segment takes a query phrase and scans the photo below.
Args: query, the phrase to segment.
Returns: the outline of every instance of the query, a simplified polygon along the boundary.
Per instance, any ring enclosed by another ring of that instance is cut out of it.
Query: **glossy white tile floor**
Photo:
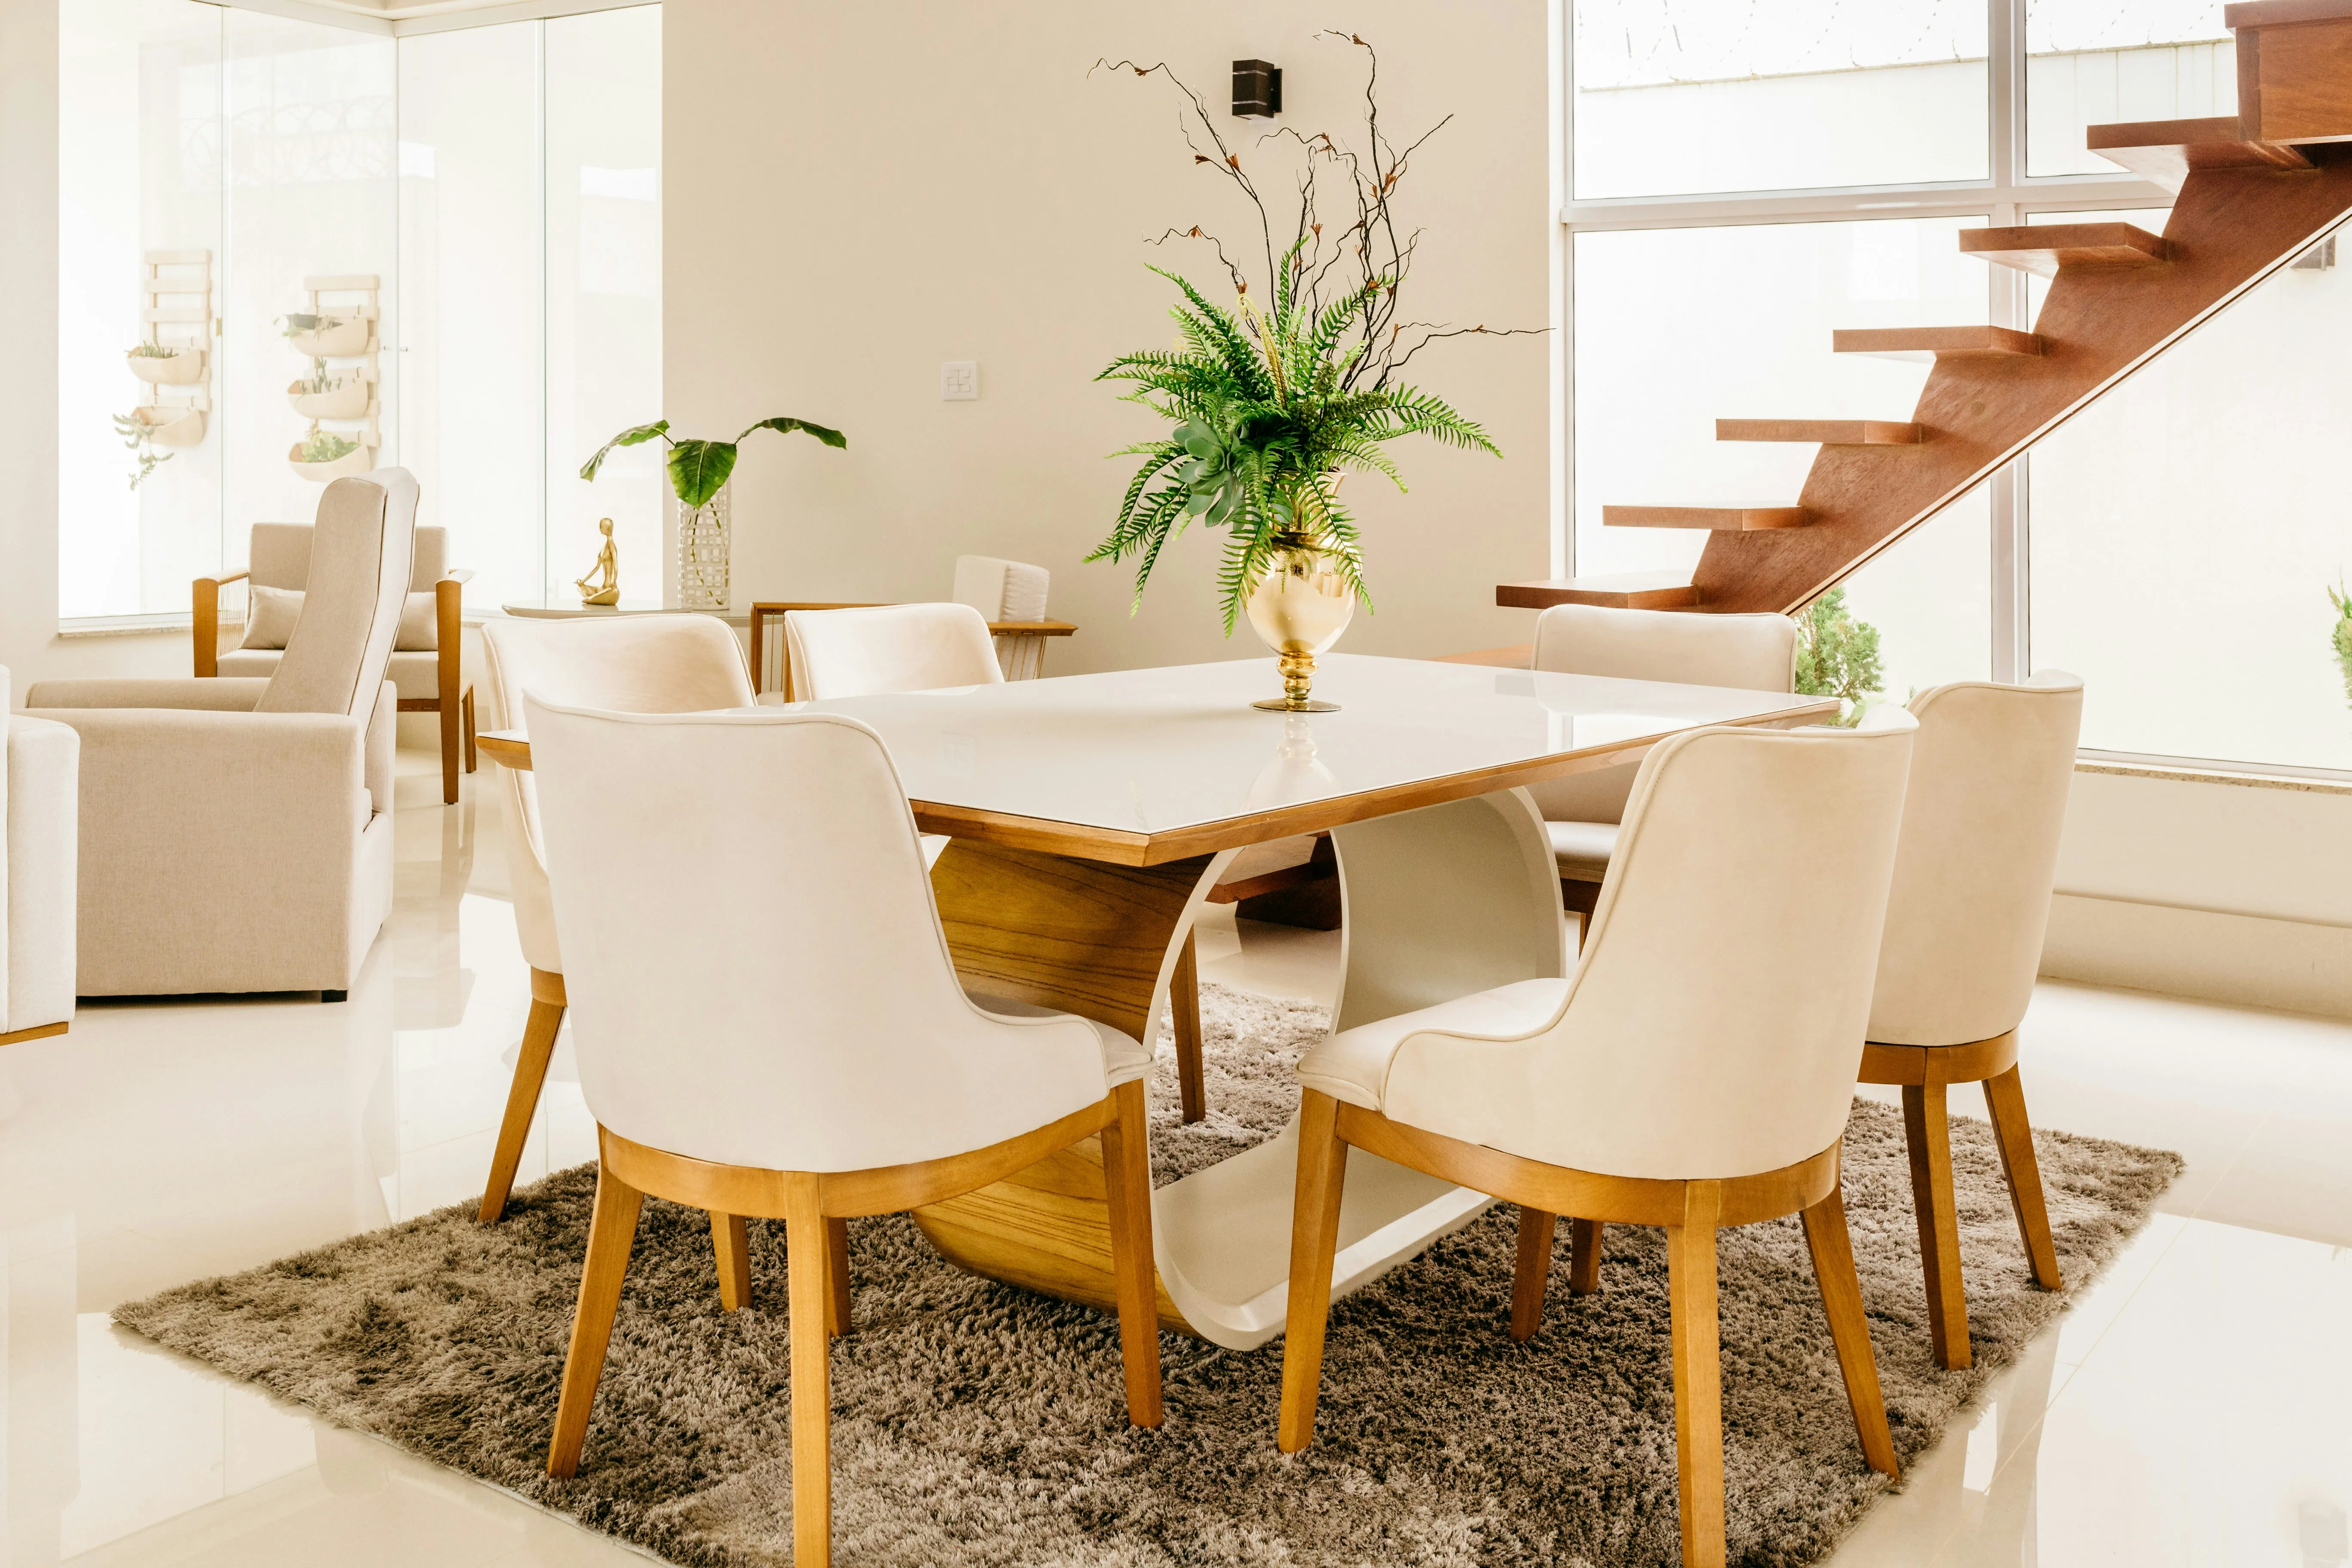
[[[289,999],[85,1006],[68,1037],[0,1049],[0,1484],[7,1521],[0,1568],[78,1564],[580,1565],[643,1561],[638,1554],[497,1491],[319,1421],[111,1328],[106,1311],[118,1300],[390,1223],[478,1194],[527,1003],[484,772],[457,808],[441,807],[433,758],[402,755],[399,910],[345,1005]],[[2042,1122],[2180,1149],[2190,1165],[2149,1230],[1874,1512],[1834,1563],[1861,1565],[2336,1564],[2352,1561],[2352,1025],[2054,984],[2041,990],[2028,1026],[2030,1103]],[[1237,985],[1307,996],[1328,994],[1337,936],[1229,923],[1204,933],[1204,972]],[[523,1178],[591,1157],[592,1127],[572,1082],[551,1084]]]

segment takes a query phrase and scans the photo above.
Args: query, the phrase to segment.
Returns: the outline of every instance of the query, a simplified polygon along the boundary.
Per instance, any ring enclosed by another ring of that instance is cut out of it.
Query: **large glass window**
[[[575,469],[604,437],[660,412],[660,10],[654,5],[403,37],[184,0],[79,0],[60,8],[60,607],[67,619],[184,616],[192,576],[243,563],[252,523],[311,518],[324,477],[295,460],[320,406],[308,384],[373,372],[365,409],[322,421],[324,435],[353,443],[349,467],[407,466],[420,479],[423,522],[449,528],[451,561],[475,569],[468,604],[540,603],[593,559],[596,516],[616,518],[630,597],[657,597],[661,489],[652,458],[634,453],[585,495]],[[375,310],[371,353],[313,358],[289,339],[292,317],[338,309]]]
[[[2215,117],[2236,112],[2234,44],[2223,22],[2223,0],[2027,0],[2027,174],[2035,176],[2109,173],[2115,167],[2085,148],[2084,132],[2091,124]]]

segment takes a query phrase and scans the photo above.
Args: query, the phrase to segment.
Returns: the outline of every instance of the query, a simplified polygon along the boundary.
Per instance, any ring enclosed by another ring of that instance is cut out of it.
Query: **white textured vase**
[[[727,612],[731,605],[730,574],[731,487],[724,486],[703,507],[688,510],[672,497],[677,521],[677,605],[680,609]]]

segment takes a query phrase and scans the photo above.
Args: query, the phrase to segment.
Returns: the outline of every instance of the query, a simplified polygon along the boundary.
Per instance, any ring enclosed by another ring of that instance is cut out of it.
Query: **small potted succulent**
[[[367,353],[372,335],[372,324],[363,316],[321,313],[293,313],[280,318],[285,336],[297,352],[315,360],[330,357],[356,355]]]
[[[287,390],[293,410],[310,419],[357,420],[365,417],[371,396],[370,384],[358,369],[331,372],[320,362],[314,361],[313,374],[290,383]]]
[[[367,472],[373,466],[373,451],[362,443],[335,432],[322,430],[314,426],[305,438],[289,448],[289,461],[296,475],[309,481],[324,483],[338,478]]]
[[[166,345],[152,340],[134,346],[127,354],[128,363],[134,376],[152,384],[186,384],[205,378],[205,349],[190,345]]]

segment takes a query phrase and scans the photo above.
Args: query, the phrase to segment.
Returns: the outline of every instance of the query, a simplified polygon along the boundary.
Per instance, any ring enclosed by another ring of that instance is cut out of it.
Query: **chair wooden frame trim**
[[[929,1161],[840,1173],[788,1172],[707,1162],[640,1145],[600,1125],[600,1172],[588,1247],[547,1468],[558,1479],[576,1473],[645,1194],[710,1210],[723,1291],[731,1272],[739,1288],[749,1289],[745,1216],[782,1219],[786,1224],[788,1323],[819,1321],[847,1328],[845,1219],[904,1210],[974,1192],[1088,1137],[1100,1135],[1108,1187],[1125,1390],[1129,1418],[1136,1426],[1159,1426],[1163,1416],[1153,1285],[1150,1180],[1143,1085],[1139,1079],[1116,1087],[1103,1100],[1044,1127],[981,1149]],[[829,1334],[790,1334],[794,1557],[799,1568],[824,1568],[830,1562]]]
[[[1963,1285],[1949,1143],[1948,1089],[1954,1083],[1981,1082],[2010,1195],[2034,1281],[2045,1290],[2063,1287],[2018,1068],[2018,1037],[2014,1029],[1987,1039],[1939,1047],[1866,1043],[1859,1078],[1864,1083],[1901,1086],[1906,1142],[1934,1352],[1939,1365],[1956,1371],[1972,1364]]]
[[[47,1037],[66,1035],[69,1029],[69,1020],[0,1034],[0,1047]]]
[[[399,698],[396,711],[438,713],[445,805],[459,800],[458,773],[478,771],[474,689],[462,677],[462,577],[446,576],[436,583],[436,695],[430,698]],[[216,678],[219,651],[219,595],[223,586],[248,578],[249,573],[242,570],[215,577],[196,577],[192,587],[192,633],[194,678]]]
[[[1534,1331],[1549,1268],[1553,1216],[1567,1213],[1593,1226],[1590,1258],[1597,1268],[1599,1228],[1602,1223],[1654,1225],[1666,1229],[1682,1552],[1685,1568],[1722,1568],[1726,1559],[1715,1232],[1800,1212],[1864,1456],[1872,1468],[1900,1479],[1853,1257],[1840,1184],[1842,1140],[1807,1159],[1771,1172],[1719,1180],[1658,1180],[1598,1174],[1538,1162],[1393,1121],[1381,1114],[1307,1088],[1303,1093],[1277,1447],[1296,1454],[1312,1442],[1348,1147],[1357,1147],[1397,1163],[1520,1205],[1522,1219],[1513,1288],[1513,1326]]]
[[[767,633],[765,624],[767,616],[796,611],[812,611],[891,606],[876,602],[757,602],[750,605],[749,656],[755,695],[761,693]],[[1050,638],[1072,637],[1077,628],[1076,624],[1054,620],[988,622],[992,636]],[[780,646],[782,692],[785,701],[794,700],[788,641]]]

